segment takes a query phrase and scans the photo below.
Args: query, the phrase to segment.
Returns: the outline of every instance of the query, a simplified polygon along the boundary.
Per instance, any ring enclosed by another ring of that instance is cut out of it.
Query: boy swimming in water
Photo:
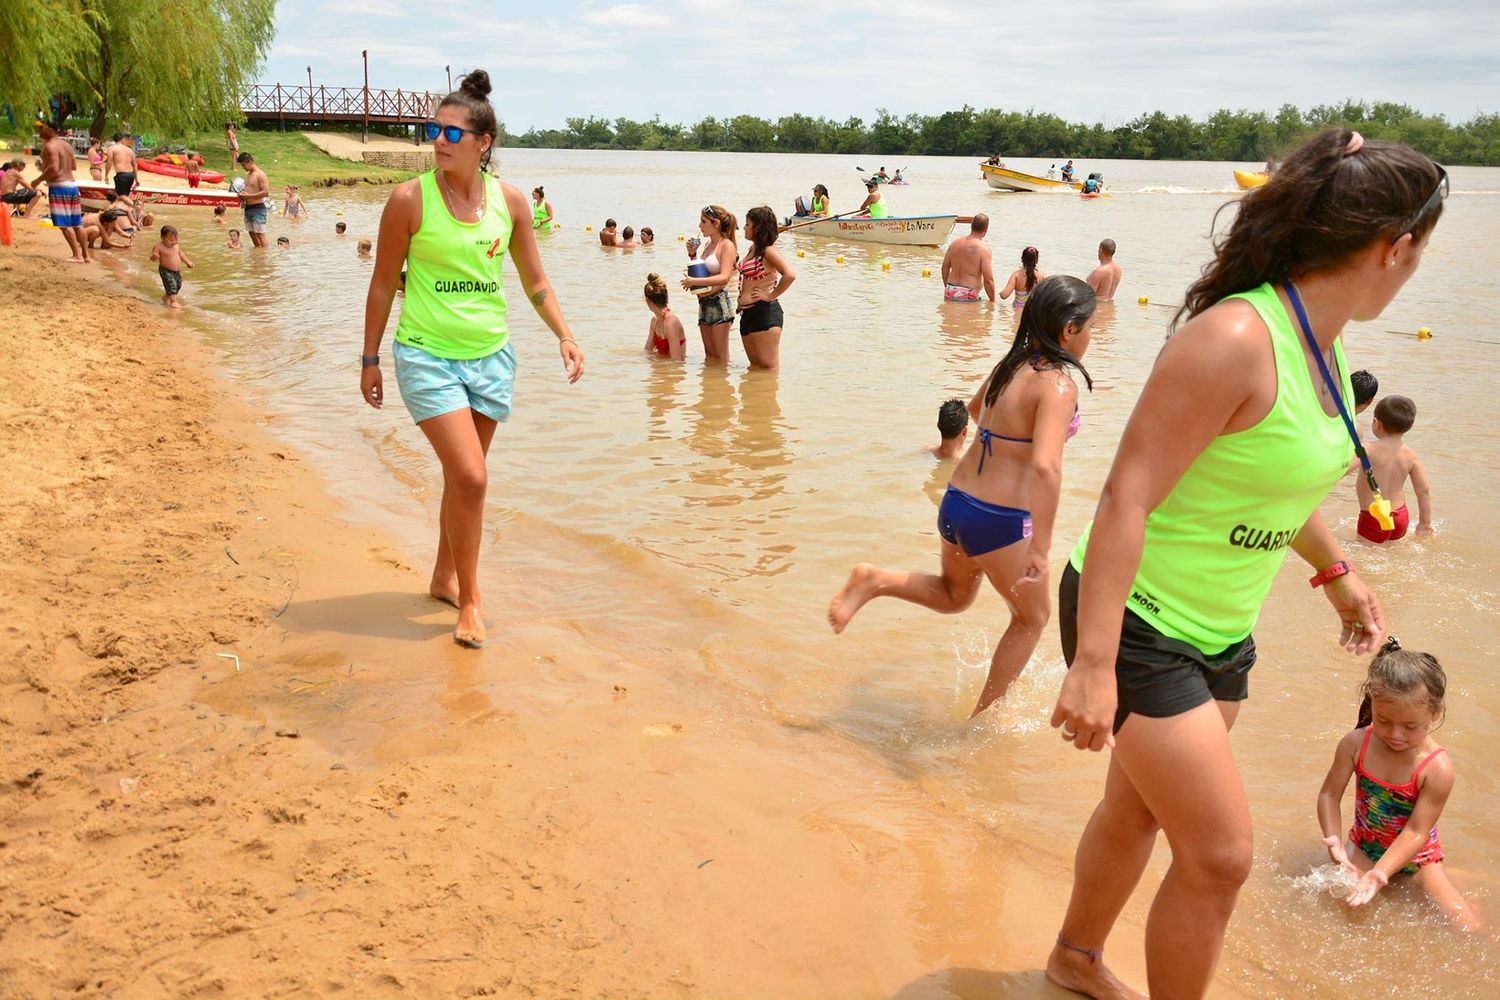
[[[335,224],[335,232],[337,236],[344,236],[346,233],[347,227],[345,222],[340,221]]]
[[[230,249],[242,249],[241,237],[240,230],[236,229],[232,229],[229,231],[227,247]]]
[[[372,242],[368,239],[361,239],[357,245],[358,257],[365,258],[372,256]]]
[[[1403,489],[1409,478],[1417,497],[1420,521],[1415,532],[1419,537],[1433,532],[1429,481],[1417,453],[1404,443],[1404,435],[1415,424],[1416,406],[1408,397],[1388,395],[1376,404],[1371,426],[1374,439],[1367,447],[1370,462],[1383,494],[1391,503],[1395,529],[1385,530],[1367,509],[1372,498],[1370,489],[1363,476],[1356,479],[1360,510],[1357,530],[1361,538],[1377,544],[1400,539],[1407,533],[1409,515]]]
[[[970,416],[965,399],[953,398],[940,405],[937,424],[941,439],[939,444],[928,448],[931,453],[939,459],[947,461],[955,460],[962,456],[968,433]]]
[[[1350,377],[1356,414],[1361,413],[1371,405],[1378,393],[1379,384],[1377,378],[1366,370],[1361,369],[1351,373]]]

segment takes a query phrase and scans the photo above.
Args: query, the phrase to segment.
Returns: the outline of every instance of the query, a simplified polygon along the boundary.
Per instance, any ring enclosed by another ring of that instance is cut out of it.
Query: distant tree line
[[[1275,113],[1223,109],[1202,120],[1155,111],[1118,126],[1070,123],[1052,114],[965,107],[936,115],[909,114],[901,118],[883,108],[869,124],[855,116],[842,121],[791,113],[772,122],[753,115],[704,119],[692,125],[665,123],[657,117],[645,122],[594,117],[565,119],[565,129],[534,129],[506,139],[511,146],[549,148],[969,156],[984,157],[997,152],[1007,157],[1257,161],[1278,156],[1320,129],[1336,124],[1356,128],[1368,137],[1398,140],[1448,164],[1500,165],[1500,114],[1480,114],[1464,124],[1452,124],[1442,115],[1426,115],[1404,104],[1351,102],[1318,106],[1305,111],[1288,104]]]

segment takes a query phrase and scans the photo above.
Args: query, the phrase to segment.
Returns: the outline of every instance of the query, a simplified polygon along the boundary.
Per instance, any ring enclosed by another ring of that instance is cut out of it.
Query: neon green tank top
[[[814,196],[812,202],[812,212],[815,214],[827,214],[827,199],[821,196]]]
[[[1226,297],[1247,300],[1270,331],[1278,384],[1277,398],[1269,413],[1256,426],[1215,438],[1187,470],[1172,492],[1147,518],[1142,559],[1126,607],[1162,634],[1188,643],[1211,656],[1249,636],[1292,539],[1349,467],[1354,448],[1339,417],[1325,414],[1304,353],[1302,335],[1284,309],[1273,286],[1266,283],[1255,290]],[[1344,399],[1353,398],[1341,339],[1334,349]],[[1093,523],[1089,523],[1071,556],[1072,567],[1082,572]]]
[[[873,219],[881,219],[887,217],[887,207],[882,193],[879,200],[869,206],[869,217]]]
[[[422,197],[422,222],[409,244],[405,300],[394,339],[440,358],[466,360],[488,356],[504,347],[508,340],[507,308],[502,269],[512,231],[512,218],[498,178],[484,174],[486,209],[478,223],[464,223],[453,218],[444,203],[433,170],[418,176]]]
[[[547,221],[548,213],[544,202],[539,204],[533,201],[533,228],[545,231],[550,231],[552,227],[551,221]]]

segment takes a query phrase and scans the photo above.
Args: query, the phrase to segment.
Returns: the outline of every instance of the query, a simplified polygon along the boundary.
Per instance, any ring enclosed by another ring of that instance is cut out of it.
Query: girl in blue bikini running
[[[865,563],[856,565],[829,608],[829,622],[840,634],[858,610],[873,597],[894,596],[948,615],[966,610],[978,594],[983,575],[1011,608],[1012,618],[993,655],[988,678],[972,714],[977,715],[1002,696],[1025,667],[1050,616],[1049,555],[1061,484],[1063,446],[1079,428],[1078,389],[1069,369],[1077,370],[1091,390],[1091,379],[1080,361],[1090,342],[1097,298],[1085,282],[1070,276],[1052,276],[1036,285],[1011,347],[970,401],[969,410],[979,427],[978,436],[956,468],[939,510],[938,527],[941,538],[941,574],[890,571]]]

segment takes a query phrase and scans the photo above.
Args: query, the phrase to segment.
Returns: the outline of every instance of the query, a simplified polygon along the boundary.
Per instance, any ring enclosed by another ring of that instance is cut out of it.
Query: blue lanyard
[[[1283,286],[1297,316],[1309,348],[1316,359],[1322,377],[1335,402],[1338,412],[1353,443],[1355,452],[1360,461],[1368,484],[1378,498],[1380,494],[1367,453],[1345,405],[1340,387],[1333,378],[1322,352],[1313,335],[1303,304],[1294,285],[1288,280]]]

